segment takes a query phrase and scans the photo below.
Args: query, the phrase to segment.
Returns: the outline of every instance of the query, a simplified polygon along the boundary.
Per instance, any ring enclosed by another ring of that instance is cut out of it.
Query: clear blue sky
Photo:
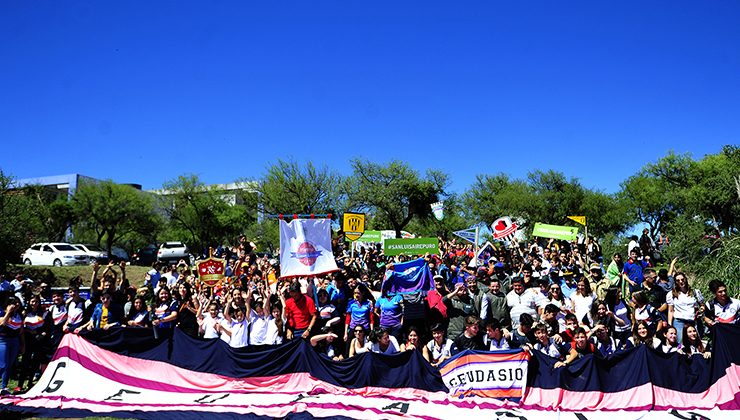
[[[453,191],[462,191],[472,184],[475,174],[505,172],[517,178],[534,169],[554,169],[581,179],[585,185],[613,193],[621,181],[671,149],[698,157],[719,152],[723,144],[740,144],[740,1],[472,1],[414,2],[303,1],[293,2],[199,1],[0,1],[0,169],[18,178],[74,173],[154,188],[182,173],[195,173],[208,183],[230,182],[238,178],[257,178],[277,158],[309,159],[349,174],[349,159],[360,156],[378,162],[401,158],[417,169],[438,168],[451,174]]]

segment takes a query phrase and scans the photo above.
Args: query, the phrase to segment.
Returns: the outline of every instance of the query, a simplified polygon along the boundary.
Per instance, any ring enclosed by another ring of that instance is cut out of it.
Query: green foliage
[[[583,187],[577,179],[568,179],[561,173],[553,171],[534,171],[529,174],[527,180],[513,180],[503,173],[494,176],[479,175],[473,187],[464,197],[465,205],[471,209],[473,218],[489,223],[503,216],[511,216],[524,219],[528,222],[527,230],[530,231],[536,222],[540,222],[559,225],[572,223],[566,217],[573,215],[586,215],[590,234],[602,235],[608,232],[623,232],[629,224],[629,214],[625,205],[614,195],[610,195]]]
[[[699,286],[703,288],[710,280],[715,279],[723,280],[726,284],[730,295],[736,297],[740,297],[740,235],[737,234],[723,239],[720,246],[715,245],[706,257],[698,261],[689,267],[696,275],[699,280]]]
[[[278,252],[280,245],[279,224],[274,220],[262,220],[262,221],[249,225],[244,233],[252,241],[257,245],[257,250],[269,252],[275,254]]]
[[[687,211],[697,214],[711,223],[723,234],[729,234],[736,231],[740,226],[740,202],[734,180],[740,175],[740,152],[736,146],[726,146],[721,153],[714,155],[708,155],[690,167],[689,182],[684,194]]]
[[[90,266],[71,266],[63,267],[41,266],[28,266],[19,264],[17,265],[10,265],[7,270],[11,273],[22,273],[30,279],[47,283],[51,287],[68,287],[71,280],[80,278],[84,287],[90,285],[92,271]],[[146,273],[152,268],[147,266],[139,266],[129,265],[126,269],[127,277],[132,285],[143,285]],[[117,268],[114,268],[115,271],[121,271]]]
[[[498,174],[493,176],[487,175],[477,175],[475,184],[463,197],[465,207],[469,208],[472,216],[489,224],[503,216],[512,216],[530,220],[537,212],[537,198],[533,191],[525,181],[519,180],[512,180],[507,174]]]
[[[268,167],[266,175],[258,184],[256,189],[259,193],[259,202],[260,210],[269,214],[313,214],[330,213],[334,214],[342,208],[344,195],[341,188],[343,180],[341,176],[325,167],[317,168],[309,161],[302,166],[294,161],[288,161],[278,160],[278,162]]]
[[[13,190],[13,178],[4,174],[0,169],[0,269],[4,268],[7,263],[19,260],[19,256],[27,246],[36,241],[41,237],[43,230],[43,225],[36,209],[34,201],[21,191]]]
[[[611,263],[614,254],[618,253],[625,257],[627,256],[627,246],[630,240],[625,236],[611,232],[604,235],[599,242],[602,248],[602,254],[605,267]]]
[[[118,243],[127,237],[136,236],[153,237],[161,225],[161,219],[154,209],[153,201],[150,195],[126,185],[117,184],[109,181],[84,183],[80,185],[72,201],[73,208],[78,221],[76,228],[78,240],[94,239],[94,243],[103,247],[110,253],[114,244]]]
[[[413,219],[405,229],[419,236],[428,237],[439,237],[446,240],[453,238],[452,232],[470,227],[469,219],[464,216],[464,210],[460,199],[456,194],[452,194],[444,200],[444,216],[442,220],[438,220],[434,217],[418,218]]]
[[[391,161],[387,166],[357,159],[352,161],[353,175],[348,178],[345,184],[349,203],[348,208],[369,213],[378,219],[373,219],[373,226],[377,226],[377,222],[381,220],[396,231],[396,237],[401,237],[401,231],[415,218],[422,220],[432,217],[430,205],[446,195],[445,190],[448,184],[448,176],[440,171],[429,170],[424,178],[405,163],[398,161]]]
[[[167,193],[159,198],[159,205],[169,219],[167,229],[163,235],[163,240],[179,240],[187,244],[193,252],[198,253],[210,246],[214,246],[221,243],[232,243],[239,234],[243,232],[245,228],[256,220],[256,212],[253,208],[240,203],[245,201],[250,202],[249,192],[234,192],[238,195],[232,203],[230,197],[226,197],[224,192],[214,188],[205,186],[196,175],[181,176],[174,180],[165,183],[164,188]]]

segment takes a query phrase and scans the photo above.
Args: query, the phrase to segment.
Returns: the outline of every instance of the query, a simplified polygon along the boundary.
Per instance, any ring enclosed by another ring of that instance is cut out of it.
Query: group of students
[[[579,244],[562,241],[534,242],[492,249],[473,265],[474,247],[452,241],[442,241],[440,254],[423,256],[434,278],[434,290],[392,295],[382,292],[383,267],[389,269],[400,260],[383,256],[377,248],[362,249],[355,257],[341,252],[337,256],[338,272],[317,278],[279,279],[279,268],[268,258],[255,256],[252,244],[242,242],[227,258],[232,281],[215,288],[204,288],[184,261],[161,271],[156,263],[139,289],[129,286],[124,264],[109,264],[101,274],[96,263],[92,268],[90,299],[82,299],[75,284],[66,293],[54,292],[49,308],[42,308],[40,296],[30,296],[25,306],[12,294],[0,311],[0,367],[3,392],[7,392],[10,370],[14,363],[19,374],[19,388],[29,387],[50,359],[63,334],[114,328],[151,328],[156,336],[170,334],[176,328],[193,337],[222,340],[234,348],[275,345],[294,339],[304,339],[329,359],[340,360],[369,352],[388,354],[416,350],[435,367],[464,349],[496,351],[517,348],[541,352],[557,359],[556,367],[564,366],[585,354],[605,355],[643,345],[662,352],[709,357],[713,323],[737,323],[740,301],[727,296],[727,285],[716,279],[708,285],[715,298],[705,302],[701,294],[691,288],[685,273],[675,272],[675,260],[669,270],[654,271],[649,260],[639,257],[639,248],[630,250],[630,258],[625,263],[617,253],[608,264],[599,263],[599,245],[590,238]]]

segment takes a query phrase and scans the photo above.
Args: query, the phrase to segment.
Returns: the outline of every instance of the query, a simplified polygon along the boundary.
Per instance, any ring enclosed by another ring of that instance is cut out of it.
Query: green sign
[[[381,237],[381,232],[376,230],[368,230],[370,231],[365,231],[362,235],[358,240],[360,242],[374,243],[378,243],[382,242]]]
[[[409,239],[385,239],[383,248],[385,256],[406,255],[422,255],[428,253],[435,254],[439,254],[439,242],[438,238],[413,238]]]
[[[536,223],[532,235],[538,237],[559,239],[571,241],[577,239],[578,228],[565,226],[542,224],[544,223]]]

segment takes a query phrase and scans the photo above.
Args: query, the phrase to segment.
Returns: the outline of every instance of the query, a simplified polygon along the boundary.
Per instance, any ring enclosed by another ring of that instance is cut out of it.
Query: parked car
[[[120,261],[124,261],[128,262],[130,259],[128,252],[122,248],[118,247],[112,247],[111,252],[115,260]]]
[[[171,242],[165,242],[161,244],[158,250],[157,254],[157,258],[159,261],[170,262],[176,262],[183,258],[186,262],[190,261],[190,257],[188,248],[182,243],[173,241]]]
[[[131,263],[136,265],[149,266],[154,262],[157,261],[158,255],[158,249],[156,245],[149,245],[142,248],[137,249],[133,254],[131,259]]]
[[[83,265],[89,264],[90,260],[89,256],[68,243],[36,243],[29,248],[20,256],[23,263],[27,265],[49,265],[60,266]]]
[[[97,261],[102,264],[107,263],[108,259],[108,253],[104,250],[98,246],[93,244],[72,244],[72,246],[78,249],[88,255],[90,262]]]

